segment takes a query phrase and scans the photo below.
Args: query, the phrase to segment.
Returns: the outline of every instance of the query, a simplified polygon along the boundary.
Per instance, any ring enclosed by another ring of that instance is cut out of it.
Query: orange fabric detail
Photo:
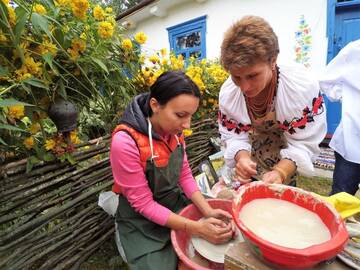
[[[139,150],[141,164],[145,172],[146,163],[147,159],[151,157],[151,152],[149,138],[148,136],[143,134],[124,124],[120,124],[113,130],[112,137],[116,133],[120,131],[124,131],[128,133],[132,137],[136,143]],[[153,147],[155,156],[154,160],[156,167],[164,167],[167,165],[170,155],[177,145],[177,141],[175,136],[171,136],[169,144],[162,140],[157,140],[153,139]],[[121,193],[120,187],[114,183],[112,191],[116,193]],[[184,142],[184,137],[182,134],[179,138],[179,142],[182,143]]]

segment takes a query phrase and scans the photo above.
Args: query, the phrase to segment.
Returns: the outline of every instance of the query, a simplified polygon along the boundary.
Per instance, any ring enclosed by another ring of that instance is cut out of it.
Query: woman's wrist
[[[281,182],[284,183],[284,182],[287,178],[288,176],[287,174],[282,168],[278,167],[274,167],[273,170],[277,172],[279,175],[281,179]]]
[[[289,177],[295,173],[297,167],[294,161],[287,159],[282,159],[279,163],[275,165],[272,169],[278,173],[282,179],[282,182],[286,181]]]
[[[240,150],[238,151],[237,151],[234,157],[235,162],[238,162],[238,160],[244,157],[248,157],[250,156],[250,152],[246,150]]]
[[[187,219],[185,222],[185,229],[184,229],[186,233],[193,235],[198,235],[198,222],[196,221],[192,221],[194,220]]]

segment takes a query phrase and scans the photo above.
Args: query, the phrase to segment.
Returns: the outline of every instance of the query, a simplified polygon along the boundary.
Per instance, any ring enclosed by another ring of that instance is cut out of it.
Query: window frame
[[[176,56],[180,54],[185,54],[187,60],[192,52],[200,51],[201,55],[198,59],[206,58],[206,22],[207,16],[205,15],[173,26],[166,28],[168,32],[169,42],[170,46],[170,50],[174,52]],[[176,44],[176,38],[188,34],[192,33],[194,32],[200,32],[200,46],[190,48],[182,49],[177,49]]]

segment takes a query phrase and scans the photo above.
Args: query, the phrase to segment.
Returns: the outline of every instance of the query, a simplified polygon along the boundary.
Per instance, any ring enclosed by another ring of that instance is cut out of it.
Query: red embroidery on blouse
[[[314,122],[314,116],[319,115],[324,112],[323,100],[323,96],[319,93],[318,97],[313,98],[312,104],[312,108],[310,111],[309,107],[305,107],[302,112],[302,117],[295,117],[290,121],[285,120],[281,123],[278,121],[279,128],[291,134],[297,133],[296,132],[295,128],[304,129],[307,123]],[[218,113],[218,120],[221,125],[228,129],[228,131],[234,130],[234,132],[238,134],[241,132],[247,132],[252,128],[251,124],[245,125],[241,123],[237,123],[234,119],[228,119],[228,117],[220,111]]]

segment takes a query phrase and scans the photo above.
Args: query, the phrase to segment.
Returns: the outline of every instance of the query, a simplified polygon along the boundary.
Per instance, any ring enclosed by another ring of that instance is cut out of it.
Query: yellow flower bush
[[[164,49],[146,55],[142,53],[142,47],[148,39],[145,33],[140,31],[129,37],[124,37],[117,24],[111,8],[103,5],[101,1],[83,0],[38,0],[32,1],[14,0],[15,5],[11,6],[7,0],[0,0],[0,126],[0,161],[4,159],[3,153],[12,153],[20,158],[31,157],[29,162],[47,161],[55,159],[72,161],[71,154],[82,140],[91,139],[111,132],[125,107],[134,95],[147,90],[163,72],[171,70],[183,70],[199,86],[203,97],[202,105],[195,117],[207,116],[217,110],[217,98],[220,87],[228,75],[216,61],[190,59],[184,60],[181,54],[177,56]],[[65,99],[72,102],[79,111],[78,126],[76,131],[58,132],[55,122],[48,117],[49,108],[59,99]],[[94,130],[104,130],[95,134]]]
[[[167,50],[163,48],[159,50],[156,54],[152,54],[142,61],[142,68],[138,70],[136,76],[134,76],[133,81],[137,84],[139,88],[146,92],[150,87],[163,72],[171,70],[182,70],[189,76],[200,89],[202,96],[202,103],[198,112],[195,116],[196,118],[205,117],[209,117],[217,112],[218,108],[218,96],[221,86],[229,75],[221,66],[217,61],[209,61],[206,59],[198,60],[194,58],[190,58],[186,62],[181,55],[175,56],[173,53],[167,54]]]
[[[104,6],[102,2],[90,0],[38,0],[30,1],[16,0],[12,1],[0,0],[0,127],[0,162],[6,157],[1,153],[13,153],[20,158],[35,156],[32,160],[50,160],[57,158],[70,161],[70,154],[81,141],[95,135],[90,134],[91,126],[96,125],[109,132],[117,121],[117,116],[134,94],[134,85],[124,70],[131,70],[134,62],[137,70],[140,49],[132,47],[127,43],[127,51],[124,50],[121,30],[116,23],[112,8]],[[74,103],[79,111],[78,130],[67,134],[58,133],[54,123],[47,114],[49,108],[57,99],[65,99]],[[137,37],[139,42],[146,42],[146,36],[142,34]]]

